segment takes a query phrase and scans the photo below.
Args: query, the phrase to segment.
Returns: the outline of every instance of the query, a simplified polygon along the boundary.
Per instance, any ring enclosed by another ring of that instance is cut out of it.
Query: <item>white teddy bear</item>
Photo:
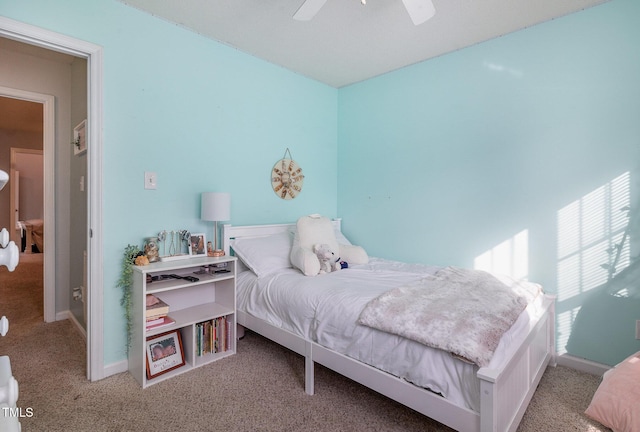
[[[315,244],[313,247],[313,251],[317,256],[320,263],[320,267],[319,274],[329,273],[333,271],[340,270],[341,266],[339,262],[339,258],[336,257],[334,252],[333,252],[328,244]]]

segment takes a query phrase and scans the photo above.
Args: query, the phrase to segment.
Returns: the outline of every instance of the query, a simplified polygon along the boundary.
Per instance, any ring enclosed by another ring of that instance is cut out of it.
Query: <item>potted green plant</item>
[[[128,244],[125,249],[122,258],[122,269],[116,286],[122,289],[121,305],[124,307],[125,316],[127,325],[127,343],[126,348],[128,353],[131,341],[132,319],[132,300],[131,296],[132,286],[133,266],[136,258],[139,256],[144,254],[138,246]]]

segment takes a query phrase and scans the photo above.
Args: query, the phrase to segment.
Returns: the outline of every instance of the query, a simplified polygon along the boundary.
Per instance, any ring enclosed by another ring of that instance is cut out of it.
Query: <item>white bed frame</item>
[[[530,323],[529,333],[517,344],[510,348],[507,358],[499,369],[479,368],[477,376],[480,381],[481,404],[480,413],[456,405],[444,398],[378,369],[324,347],[312,341],[277,327],[241,311],[237,311],[237,323],[305,357],[305,393],[314,395],[314,363],[318,363],[458,431],[506,432],[516,430],[547,366],[555,366],[555,296],[546,295],[543,304],[544,314],[536,321]],[[296,224],[276,224],[272,225],[238,226],[223,225],[223,246],[226,253],[230,254],[230,241],[235,238],[254,238],[289,231]],[[336,228],[340,229],[341,220],[337,219],[332,222]]]

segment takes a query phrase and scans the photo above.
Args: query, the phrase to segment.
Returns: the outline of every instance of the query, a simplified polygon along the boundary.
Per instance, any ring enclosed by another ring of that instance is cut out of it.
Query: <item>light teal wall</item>
[[[432,264],[472,266],[474,257],[524,229],[529,229],[530,277],[556,292],[556,214],[560,208],[628,170],[637,188],[640,157],[640,54],[638,50],[640,6],[632,0],[619,0],[391,73],[338,91],[199,36],[111,0],[15,1],[0,0],[0,15],[104,46],[104,256],[105,364],[124,360],[125,329],[116,285],[122,248],[162,229],[212,230],[198,220],[200,191],[227,191],[232,193],[232,224],[294,221],[299,215],[314,212],[343,217],[346,234],[374,255]],[[268,172],[287,147],[306,172],[305,190],[295,201],[283,202],[270,191]],[[146,192],[142,187],[144,170],[158,173],[158,190]],[[582,346],[583,357],[602,362],[597,346]],[[636,352],[640,347],[630,334],[612,335]],[[605,327],[613,312],[605,308],[597,316]],[[572,308],[581,298],[557,303],[560,311]]]
[[[121,291],[116,287],[123,248],[128,244],[142,244],[143,239],[163,229],[184,229],[212,234],[212,225],[200,222],[200,193],[206,191],[226,191],[232,194],[232,223],[239,224],[295,221],[299,215],[318,212],[332,217],[337,215],[337,90],[295,74],[136,10],[114,0],[16,1],[0,0],[0,15],[96,44],[104,47],[104,202],[104,267],[105,365],[125,359],[125,324],[120,303]],[[282,158],[287,147],[306,174],[304,190],[294,201],[282,201],[271,191],[270,171],[276,161]],[[143,171],[157,172],[158,186],[156,191],[143,190]]]
[[[625,172],[631,172],[633,195],[637,199],[640,170],[640,1],[616,0],[339,90],[339,129],[338,208],[348,235],[374,255],[410,261],[444,265],[472,266],[475,257],[523,230],[528,230],[530,279],[542,283],[549,292],[556,293],[557,239],[557,211]],[[602,338],[618,341],[613,348],[595,338],[582,343],[574,354],[609,365],[640,349],[633,332],[640,310],[622,312],[603,303],[589,320],[605,330]],[[584,304],[586,294],[557,301],[558,315],[564,319],[569,311]],[[566,340],[570,324],[564,323],[558,339]],[[621,331],[611,323],[616,319],[624,320]]]

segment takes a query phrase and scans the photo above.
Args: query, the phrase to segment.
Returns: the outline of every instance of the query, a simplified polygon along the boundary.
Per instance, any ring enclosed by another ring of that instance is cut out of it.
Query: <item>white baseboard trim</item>
[[[598,376],[601,376],[612,367],[610,366],[595,362],[567,354],[562,354],[564,355],[556,356],[556,361],[558,365],[567,367]]]
[[[113,375],[128,371],[128,360],[122,360],[122,361],[115,363],[110,364],[105,366],[103,370],[103,378]]]
[[[67,310],[66,311],[58,312],[56,314],[56,321],[64,320],[67,319],[71,321],[86,341],[87,337],[86,331],[80,323],[76,318],[71,311]]]
[[[100,379],[106,378],[106,377],[128,371],[128,360],[123,360],[118,362],[107,365],[103,368],[103,374]],[[67,310],[66,311],[56,312],[56,321],[64,320],[67,319],[73,323],[75,328],[77,329],[86,340],[87,336],[86,330],[82,326],[77,320],[71,311]]]

